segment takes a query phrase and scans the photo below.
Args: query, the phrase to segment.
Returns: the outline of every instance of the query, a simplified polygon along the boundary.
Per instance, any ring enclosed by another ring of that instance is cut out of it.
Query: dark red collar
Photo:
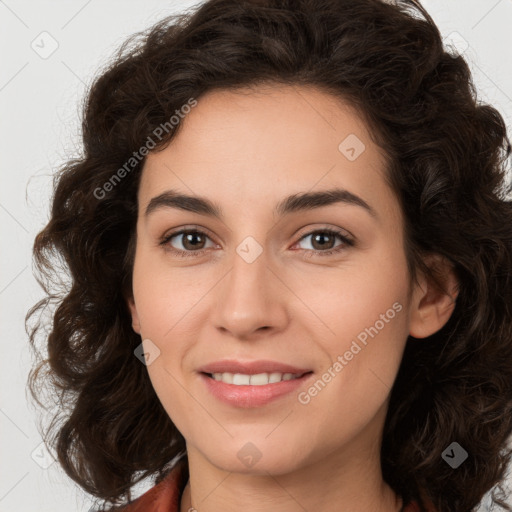
[[[138,498],[130,503],[121,510],[124,512],[179,512],[181,496],[188,480],[187,458],[185,456],[176,464],[165,478]]]

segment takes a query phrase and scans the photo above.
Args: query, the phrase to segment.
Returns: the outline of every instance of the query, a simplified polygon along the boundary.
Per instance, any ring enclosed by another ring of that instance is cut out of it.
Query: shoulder
[[[408,503],[408,504],[404,506],[401,512],[436,512],[436,510],[430,500],[426,499],[428,500],[425,500],[426,509],[422,509],[419,505],[417,501],[412,501]]]
[[[413,501],[406,505],[402,510],[402,512],[420,512],[420,509],[417,503]]]
[[[186,456],[184,460],[179,461],[161,481],[142,495],[122,508],[121,507],[120,512],[179,512],[181,495],[188,479],[188,471],[186,465]]]

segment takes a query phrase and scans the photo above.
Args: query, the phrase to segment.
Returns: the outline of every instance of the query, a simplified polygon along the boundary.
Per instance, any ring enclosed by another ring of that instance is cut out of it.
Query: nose
[[[284,283],[283,277],[279,276],[279,270],[277,265],[272,265],[265,249],[252,262],[243,251],[233,253],[231,268],[219,284],[219,290],[216,298],[217,302],[214,309],[214,320],[216,328],[237,338],[247,340],[260,336],[268,336],[274,332],[280,332],[285,329],[289,318],[288,308],[291,292]],[[255,247],[249,247],[249,252]]]

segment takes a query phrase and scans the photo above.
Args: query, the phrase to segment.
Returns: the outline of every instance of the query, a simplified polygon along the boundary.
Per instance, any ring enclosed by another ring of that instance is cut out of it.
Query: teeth
[[[214,380],[236,385],[265,385],[298,378],[301,376],[290,373],[284,373],[284,374],[276,372],[272,373],[264,373],[249,375],[236,373],[236,374],[226,372],[224,373],[213,373],[212,376]]]
[[[250,383],[250,376],[248,375],[238,374],[234,374],[232,384],[239,385],[249,385]],[[222,375],[221,373],[221,377],[222,379]]]

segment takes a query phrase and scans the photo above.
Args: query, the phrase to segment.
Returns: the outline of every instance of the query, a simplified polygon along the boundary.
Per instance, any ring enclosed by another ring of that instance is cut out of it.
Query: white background
[[[196,1],[131,0],[70,0],[52,1],[0,0],[0,40],[1,44],[0,89],[0,167],[1,171],[0,208],[1,251],[0,256],[0,302],[2,351],[0,381],[1,398],[0,419],[0,512],[46,511],[51,512],[87,511],[93,502],[63,472],[56,462],[44,470],[35,460],[48,463],[52,461],[39,447],[41,439],[37,429],[37,415],[27,399],[26,380],[32,362],[23,322],[26,312],[42,295],[32,274],[31,249],[34,236],[47,223],[52,171],[75,153],[79,145],[79,117],[81,101],[93,75],[127,36],[149,26],[164,16],[191,8]],[[510,130],[512,120],[512,0],[424,0],[424,4],[438,25],[444,38],[457,31],[469,45],[464,53],[473,71],[480,99],[495,106],[504,117]],[[41,58],[30,46],[46,30],[58,43],[58,49],[46,59]],[[148,483],[139,487],[140,493],[148,487]]]

